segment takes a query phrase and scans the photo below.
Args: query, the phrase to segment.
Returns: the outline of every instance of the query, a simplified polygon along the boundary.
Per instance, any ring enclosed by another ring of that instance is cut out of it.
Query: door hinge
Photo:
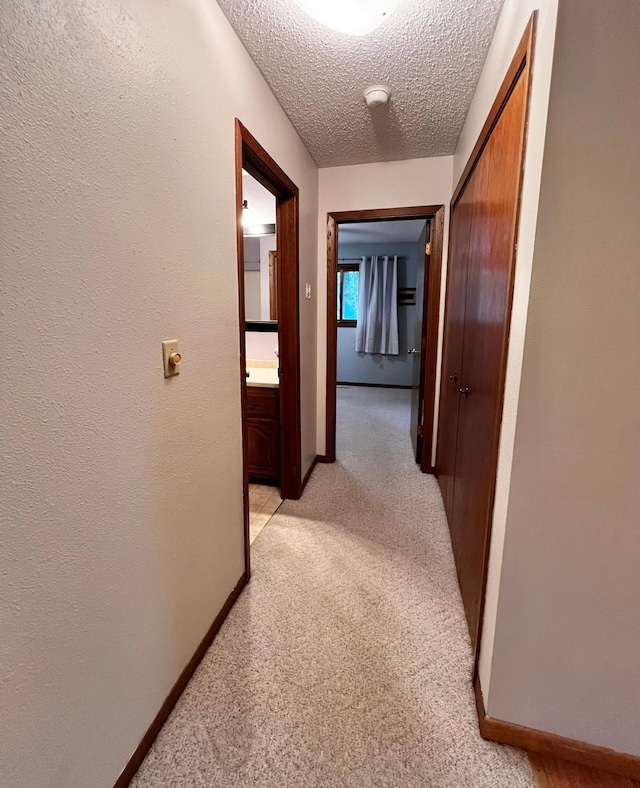
[[[418,436],[422,436],[423,432],[423,425],[419,423],[417,431]]]
[[[430,256],[432,251],[432,246],[431,242],[427,242],[425,250],[426,254]]]

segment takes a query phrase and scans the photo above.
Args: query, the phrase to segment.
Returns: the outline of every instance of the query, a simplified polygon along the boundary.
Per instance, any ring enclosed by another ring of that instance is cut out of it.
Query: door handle
[[[419,352],[418,350],[414,348],[411,348],[407,351],[409,355],[420,353]]]
[[[455,374],[449,375],[449,380],[455,382],[457,382],[459,378],[458,374],[457,373],[453,373]]]
[[[468,387],[464,387],[466,388],[459,388],[459,393],[465,395],[465,398],[468,398],[470,391]]]

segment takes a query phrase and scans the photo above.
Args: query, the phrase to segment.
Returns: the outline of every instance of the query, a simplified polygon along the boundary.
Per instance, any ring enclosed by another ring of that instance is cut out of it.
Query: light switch
[[[311,285],[310,283],[306,283],[305,288],[305,296],[307,300],[310,300],[312,296],[312,292]]]
[[[178,340],[168,340],[162,342],[163,354],[164,377],[167,378],[179,374],[182,357],[178,349]]]

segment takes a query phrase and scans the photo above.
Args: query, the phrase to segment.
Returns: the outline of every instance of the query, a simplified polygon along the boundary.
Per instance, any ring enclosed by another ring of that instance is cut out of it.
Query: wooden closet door
[[[457,563],[461,590],[473,645],[477,644],[486,575],[487,556],[493,507],[498,443],[502,412],[505,368],[513,284],[514,254],[519,203],[524,124],[526,114],[527,82],[521,74],[490,136],[471,177],[473,199],[471,211],[470,250],[466,279],[466,301],[460,388],[469,392],[460,395],[452,521],[457,537]]]
[[[536,14],[532,15],[452,201],[440,408],[436,469],[448,519],[460,587],[474,650],[479,642],[493,510],[499,437],[502,416],[506,358],[510,323],[515,254],[523,170],[528,101]]]
[[[456,561],[458,554],[456,547],[457,536],[453,518],[453,510],[458,424],[460,401],[459,391],[461,376],[464,324],[465,320],[467,276],[471,227],[471,209],[473,201],[473,188],[465,191],[452,214],[450,233],[450,260],[455,262],[449,267],[445,323],[446,327],[443,352],[441,394],[439,417],[437,461],[437,476],[450,526]]]

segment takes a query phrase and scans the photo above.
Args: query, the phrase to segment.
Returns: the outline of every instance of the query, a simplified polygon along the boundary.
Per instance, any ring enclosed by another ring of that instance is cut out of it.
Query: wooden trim
[[[326,371],[326,420],[325,431],[326,437],[324,462],[334,462],[336,458],[336,396],[337,374],[337,317],[336,313],[337,293],[337,258],[338,254],[337,241],[337,221],[333,214],[327,214],[327,302],[326,306],[327,326]]]
[[[636,780],[640,779],[640,757],[605,748],[524,726],[488,717],[485,710],[479,679],[476,675],[474,687],[481,736],[485,739],[552,756],[556,758],[577,763],[590,768],[619,775]]]
[[[442,261],[444,245],[444,226],[445,210],[443,205],[436,213],[431,222],[431,254],[427,257],[429,264],[425,274],[425,299],[423,317],[423,325],[421,355],[421,382],[423,405],[423,426],[420,465],[421,470],[426,473],[433,473],[432,457],[434,432],[436,428],[434,415],[436,394],[438,342],[439,337],[441,284],[442,276]]]
[[[452,207],[459,199],[499,117],[522,71],[527,68],[529,72],[527,78],[530,79],[537,15],[537,11],[534,11],[530,18],[487,118],[454,192],[451,202]]]
[[[436,219],[434,226],[443,233],[444,225],[444,205],[430,205],[401,208],[361,210],[327,213],[327,294],[326,315],[327,319],[326,414],[326,442],[323,462],[334,462],[336,458],[336,396],[337,374],[337,323],[336,306],[337,292],[338,246],[337,229],[338,223],[352,223],[376,220],[389,220],[415,218]],[[436,331],[429,331],[429,322],[423,324],[423,336],[426,331],[427,356],[434,365],[433,370],[423,369],[423,374],[427,379],[427,386],[433,388],[432,398],[435,404],[435,390],[438,331],[439,321],[439,291],[440,283],[437,282],[438,295],[435,318]],[[434,243],[428,280],[425,279],[425,297],[431,302],[431,289],[436,287],[432,284],[441,268],[444,237],[439,245]],[[433,435],[434,426],[432,423],[429,429]],[[430,467],[431,451],[427,459]]]
[[[278,259],[280,266],[278,281],[279,347],[280,377],[281,492],[283,498],[298,499],[302,491],[302,470],[300,374],[299,286],[299,205],[297,192],[289,197],[278,199]]]
[[[120,775],[114,784],[114,788],[127,788],[135,775],[177,702],[215,638],[223,623],[247,582],[247,575],[243,573],[234,589],[228,597],[223,606],[169,693],[156,716]]]
[[[236,120],[235,149],[236,220],[236,235],[238,278],[238,294],[240,354],[240,370],[241,435],[243,463],[242,474],[244,549],[245,573],[247,581],[251,578],[250,551],[250,508],[248,466],[245,458],[248,456],[248,429],[246,417],[247,411],[246,368],[246,330],[244,256],[244,229],[242,224],[243,204],[243,187],[242,183],[243,147],[242,136],[238,128],[238,122]]]
[[[504,106],[520,77],[525,80],[526,92],[526,107],[520,133],[521,161],[511,248],[511,281],[509,286],[508,305],[506,318],[508,329],[505,335],[501,352],[501,372],[499,386],[500,396],[498,406],[499,417],[496,421],[491,460],[493,471],[493,483],[490,490],[489,507],[489,521],[485,541],[483,571],[474,663],[474,676],[477,675],[481,647],[488,569],[492,530],[498,460],[506,378],[506,372],[511,324],[518,234],[520,218],[522,190],[526,158],[526,144],[531,94],[533,53],[538,12],[534,11],[529,20],[510,66],[495,101],[483,131],[487,130],[484,139],[482,134],[476,146],[476,158],[469,169],[468,178],[475,165]],[[461,195],[464,187],[455,191]]]
[[[360,210],[341,212],[333,212],[330,214],[337,223],[354,223],[373,220],[391,220],[417,218],[418,219],[428,218],[435,215],[443,206],[441,205],[432,205],[428,206],[419,206],[399,208]]]
[[[270,315],[270,320],[275,320],[276,322],[278,318],[277,309],[277,273],[278,269],[277,264],[277,251],[269,251],[269,293]]]
[[[274,187],[276,195],[281,197],[298,193],[298,188],[282,169],[241,122],[236,118],[236,131],[241,137],[243,145],[243,167],[248,172],[270,191],[274,194]]]
[[[308,482],[318,462],[323,461],[320,456],[316,455],[303,480],[302,487],[302,492],[306,487]]]
[[[341,386],[369,387],[378,388],[397,389],[401,389],[412,390],[412,385],[390,384],[360,382],[337,381],[336,385]]]
[[[276,226],[279,268],[277,281],[279,353],[280,357],[280,405],[281,493],[283,498],[299,499],[302,489],[301,447],[300,358],[299,301],[299,200],[298,188],[240,121],[236,118],[236,181],[238,213],[237,218],[240,234],[242,219],[242,168],[246,170],[276,196]],[[249,567],[248,492],[246,501],[247,521],[245,532],[246,562]],[[245,363],[244,334],[241,339],[241,365]],[[238,241],[239,268],[244,257],[243,248]],[[246,372],[242,366],[241,377],[244,385]],[[243,423],[246,410],[245,398],[243,395]],[[240,312],[244,316],[244,302]],[[243,449],[246,456],[246,442]]]

